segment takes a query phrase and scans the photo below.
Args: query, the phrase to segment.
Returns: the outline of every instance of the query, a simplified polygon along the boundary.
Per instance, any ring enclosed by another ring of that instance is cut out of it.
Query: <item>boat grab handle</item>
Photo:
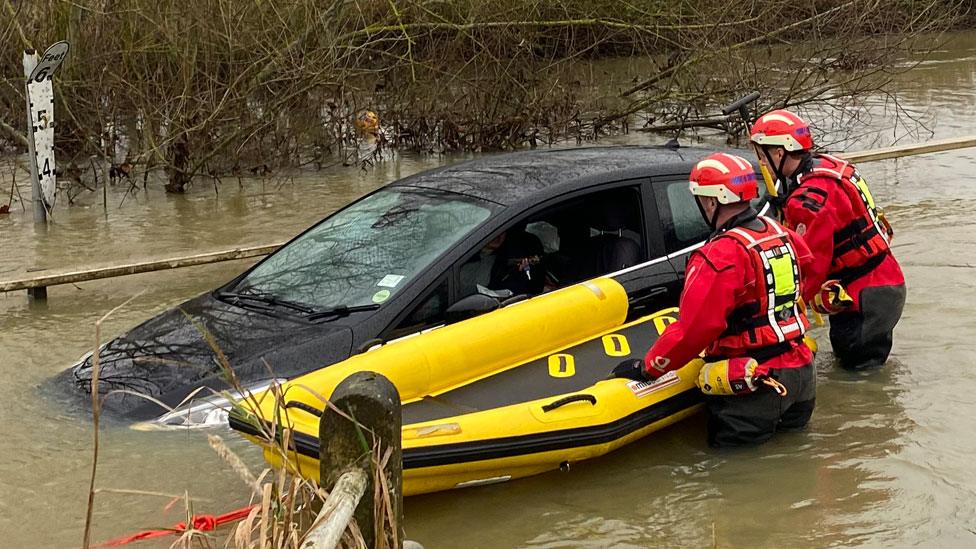
[[[317,417],[322,417],[323,411],[316,408],[308,404],[298,401],[289,401],[285,403],[284,408],[297,408],[301,410],[309,413]]]
[[[574,402],[586,401],[596,406],[597,400],[595,396],[587,394],[577,394],[568,396],[543,406],[542,407],[543,412],[549,412],[562,406]]]

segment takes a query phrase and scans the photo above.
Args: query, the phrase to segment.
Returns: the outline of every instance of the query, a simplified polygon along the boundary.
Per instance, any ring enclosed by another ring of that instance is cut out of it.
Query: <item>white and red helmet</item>
[[[741,157],[725,153],[714,153],[696,164],[689,177],[689,189],[693,195],[700,196],[714,197],[722,204],[729,204],[751,200],[758,197],[758,188],[754,170],[750,162]]]
[[[758,118],[751,129],[751,141],[760,146],[781,146],[788,152],[804,151],[812,149],[814,144],[808,123],[797,115],[787,110],[780,109],[772,111]]]

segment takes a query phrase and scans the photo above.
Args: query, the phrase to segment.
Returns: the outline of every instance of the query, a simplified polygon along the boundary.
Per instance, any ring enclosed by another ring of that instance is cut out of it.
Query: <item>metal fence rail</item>
[[[117,266],[35,275],[7,281],[0,281],[0,291],[5,292],[46,287],[56,285],[88,281],[149,272],[180,268],[264,256],[270,254],[283,244],[279,243],[207,253],[197,255],[147,261]]]
[[[933,153],[943,152],[965,148],[976,147],[976,135],[963,137],[929,141],[925,143],[905,145],[843,154],[843,158],[855,163],[863,163]]]

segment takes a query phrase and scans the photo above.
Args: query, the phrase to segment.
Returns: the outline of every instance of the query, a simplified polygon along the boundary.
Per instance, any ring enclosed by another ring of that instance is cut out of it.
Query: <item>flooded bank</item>
[[[761,448],[724,453],[707,448],[701,419],[686,421],[604,458],[522,481],[408,499],[405,505],[408,536],[430,547],[502,547],[785,546],[966,546],[976,540],[976,483],[969,464],[976,450],[976,431],[969,420],[976,380],[971,374],[976,327],[971,308],[976,299],[972,270],[976,264],[976,181],[969,175],[976,164],[976,149],[865,165],[862,170],[896,226],[894,247],[909,279],[909,298],[889,366],[882,373],[854,374],[835,369],[824,351],[818,360],[819,404],[808,432],[780,436]],[[0,424],[4,425],[0,456],[0,529],[5,547],[80,545],[91,456],[91,420],[70,409],[59,395],[43,395],[37,387],[92,348],[95,320],[137,293],[132,303],[107,320],[102,330],[108,337],[231,278],[248,264],[237,262],[50,288],[48,309],[29,310],[23,293],[0,295]],[[0,217],[0,279],[29,267],[56,269],[104,264],[284,240],[345,203],[386,182],[457,158],[400,156],[366,172],[353,168],[304,175],[290,181],[225,183],[217,197],[209,185],[198,185],[186,196],[168,196],[156,191],[128,198],[120,209],[121,193],[110,197],[107,214],[96,196],[86,205],[58,209],[54,227],[38,232],[27,213]],[[104,427],[98,487],[196,496],[194,512],[223,512],[246,504],[247,488],[216,456],[200,433],[144,433],[111,423]],[[936,138],[970,134],[976,125],[976,35],[961,36],[901,83],[903,106],[933,124]],[[101,540],[146,527],[165,526],[184,520],[180,505],[164,513],[165,497],[103,493],[96,497],[95,539]],[[228,432],[225,437],[256,471],[264,466],[258,451]],[[664,141],[658,136],[632,134],[604,142],[647,143]],[[881,140],[890,140],[890,120],[877,116]],[[826,348],[823,329],[815,333]]]

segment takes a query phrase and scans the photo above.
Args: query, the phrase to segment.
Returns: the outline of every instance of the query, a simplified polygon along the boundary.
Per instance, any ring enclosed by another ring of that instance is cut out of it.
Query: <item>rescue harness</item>
[[[800,275],[796,252],[785,231],[778,223],[767,217],[757,216],[765,225],[764,230],[752,230],[740,225],[722,233],[714,238],[733,238],[751,254],[756,275],[756,299],[738,307],[729,314],[725,331],[709,350],[709,359],[725,356],[747,355],[762,363],[791,350],[801,341],[809,325],[800,305]]]
[[[893,232],[882,211],[877,207],[873,197],[865,181],[851,164],[845,160],[829,155],[822,154],[814,156],[814,167],[807,172],[797,177],[798,184],[802,182],[802,178],[812,176],[824,177],[838,183],[850,202],[856,218],[833,234],[834,248],[829,278],[838,280],[845,285],[870,272],[882,262],[890,250],[890,240]],[[810,193],[820,189],[809,188]]]

